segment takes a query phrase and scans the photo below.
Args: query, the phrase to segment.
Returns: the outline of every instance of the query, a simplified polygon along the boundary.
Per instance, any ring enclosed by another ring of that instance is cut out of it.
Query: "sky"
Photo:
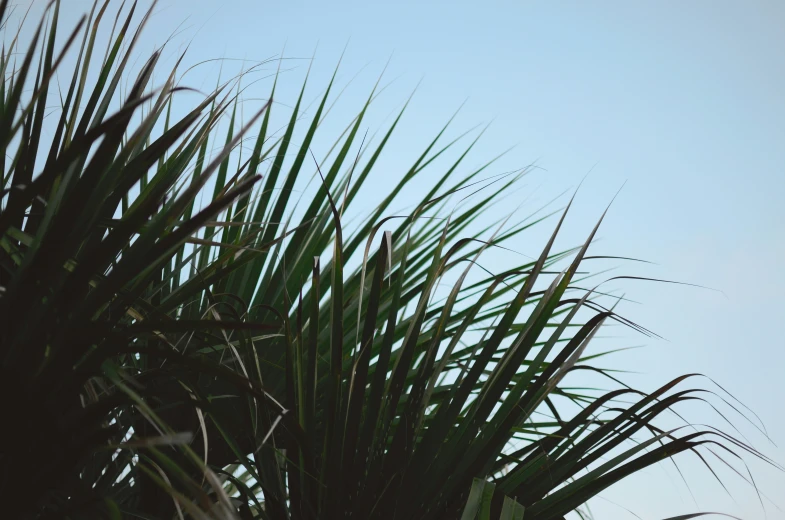
[[[160,45],[176,30],[174,50],[189,44],[187,63],[216,58],[258,61],[284,52],[286,75],[278,102],[293,104],[312,55],[312,98],[325,85],[345,48],[337,81],[351,84],[343,101],[333,109],[336,120],[350,118],[389,60],[383,81],[394,80],[380,99],[382,121],[419,85],[395,142],[398,152],[385,156],[383,163],[393,176],[410,164],[413,150],[420,151],[464,100],[455,127],[465,129],[492,122],[471,156],[477,164],[515,145],[494,167],[497,173],[532,163],[539,166],[527,185],[536,200],[545,201],[582,183],[561,241],[572,246],[582,240],[618,191],[602,227],[595,254],[621,255],[649,260],[657,265],[619,264],[618,272],[692,283],[711,289],[632,281],[615,284],[639,304],[624,304],[621,313],[667,339],[653,340],[619,330],[627,343],[646,347],[618,354],[610,364],[637,373],[626,376],[636,387],[650,390],[678,375],[697,371],[711,377],[759,415],[775,444],[784,447],[785,341],[778,333],[785,316],[785,168],[785,3],[773,1],[514,1],[331,2],[234,0],[160,0],[145,31],[148,45]],[[611,488],[590,504],[595,515],[601,519],[659,518],[702,510],[720,511],[748,519],[785,520],[785,512],[764,499],[765,513],[753,488],[728,474],[730,498],[690,456],[681,465],[695,501],[672,466],[651,469]],[[761,490],[785,510],[785,474],[750,460],[750,467]],[[216,61],[186,76],[183,84],[209,90],[220,65]],[[785,449],[775,447],[753,429],[739,427],[753,444],[780,463],[785,463]],[[86,0],[65,0],[63,17],[71,20],[91,6]],[[693,421],[718,424],[718,417],[706,406],[689,409]],[[521,252],[537,253],[542,241],[516,243]],[[510,212],[520,202],[515,196],[507,199]]]

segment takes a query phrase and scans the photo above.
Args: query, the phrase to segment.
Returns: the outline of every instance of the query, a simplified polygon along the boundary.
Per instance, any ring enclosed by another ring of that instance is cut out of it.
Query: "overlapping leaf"
[[[650,395],[623,389],[605,394],[571,390],[561,384],[572,371],[595,370],[585,349],[603,323],[611,319],[646,333],[601,304],[604,293],[577,289],[596,227],[582,246],[562,252],[553,248],[566,211],[537,259],[501,273],[476,274],[488,249],[508,247],[543,216],[512,223],[506,215],[490,225],[481,218],[528,170],[492,175],[492,161],[468,171],[463,162],[476,140],[462,146],[462,136],[443,145],[447,125],[418,153],[395,187],[358,225],[347,226],[342,216],[374,179],[377,164],[407,108],[403,108],[379,140],[365,141],[363,124],[379,91],[378,83],[324,158],[310,152],[333,94],[335,75],[303,123],[305,83],[281,133],[270,127],[280,68],[267,101],[245,122],[238,117],[242,91],[237,77],[179,116],[172,103],[180,91],[177,68],[166,72],[164,86],[151,85],[161,52],[150,55],[122,96],[119,88],[149,12],[138,17],[136,2],[119,5],[105,57],[95,53],[98,30],[114,3],[103,0],[61,41],[56,1],[26,47],[15,37],[0,58],[4,79],[0,93],[3,189],[0,234],[1,396],[6,424],[0,444],[2,492],[16,517],[89,518],[101,514],[113,516],[292,519],[343,518],[561,518],[625,476],[683,451],[764,456],[735,438],[714,430],[662,431],[656,419],[676,403],[698,398],[696,390],[676,390],[680,377]],[[406,214],[394,214],[392,205],[442,157],[455,152],[454,160]],[[77,57],[66,91],[55,101],[53,79],[68,52]],[[52,103],[58,107],[51,132],[43,133],[45,112]],[[559,401],[578,403],[581,410],[568,418],[559,413]],[[292,195],[311,180],[313,187],[300,202]],[[246,139],[254,143],[249,155],[241,146]],[[618,403],[623,396],[636,396],[634,403]]]

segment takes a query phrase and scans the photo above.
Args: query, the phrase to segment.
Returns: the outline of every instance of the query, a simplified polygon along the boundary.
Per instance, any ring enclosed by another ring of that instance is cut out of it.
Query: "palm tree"
[[[1,400],[4,413],[0,459],[3,502],[15,518],[91,518],[96,516],[293,519],[340,518],[438,519],[450,518],[560,519],[615,482],[656,462],[685,451],[725,456],[744,451],[775,464],[751,447],[715,429],[662,431],[655,422],[676,403],[696,399],[696,389],[676,390],[684,375],[649,394],[635,391],[593,365],[585,349],[605,321],[611,319],[648,334],[601,303],[608,295],[576,285],[590,276],[580,271],[599,223],[580,247],[556,251],[552,244],[570,208],[563,210],[539,257],[500,273],[484,272],[477,261],[487,249],[501,247],[554,214],[477,226],[481,218],[528,170],[490,176],[492,161],[461,176],[463,161],[477,139],[459,150],[460,138],[443,144],[445,128],[420,152],[394,188],[360,223],[345,227],[342,216],[374,176],[376,163],[404,114],[405,106],[377,141],[361,138],[364,118],[378,91],[376,87],[324,158],[309,151],[333,95],[334,75],[308,121],[302,122],[304,85],[282,134],[269,127],[278,76],[265,103],[248,121],[240,122],[241,75],[221,85],[181,116],[172,116],[173,98],[180,94],[176,65],[160,88],[150,85],[162,53],[153,52],[122,96],[119,88],[149,12],[135,26],[136,3],[119,6],[105,57],[95,52],[97,30],[110,16],[110,0],[102,0],[69,33],[59,33],[59,0],[52,4],[26,47],[14,36],[1,56],[0,143],[3,178],[0,229]],[[457,149],[453,161],[405,215],[390,213],[399,193]],[[563,378],[578,370],[596,372],[620,383],[620,389],[602,394],[565,388]],[[56,96],[53,82],[67,55],[78,57],[66,88]],[[310,180],[316,183],[312,194],[298,201],[293,188]],[[560,401],[579,404],[579,412],[565,417]],[[7,21],[8,1],[0,2],[0,17]],[[303,123],[306,131],[300,143],[293,136]],[[219,126],[228,119],[228,132],[218,136]]]

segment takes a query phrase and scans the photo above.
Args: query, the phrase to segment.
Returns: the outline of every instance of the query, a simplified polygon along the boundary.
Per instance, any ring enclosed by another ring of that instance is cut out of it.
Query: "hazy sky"
[[[174,40],[191,41],[187,63],[218,57],[258,60],[278,54],[285,43],[288,58],[310,58],[316,48],[311,97],[316,96],[349,41],[339,80],[344,84],[358,72],[356,94],[364,96],[392,54],[385,77],[396,80],[384,96],[387,112],[400,105],[419,80],[424,77],[397,138],[398,150],[410,150],[407,158],[385,157],[392,175],[405,168],[456,108],[468,97],[455,126],[464,129],[494,120],[472,156],[477,164],[517,143],[493,173],[535,162],[542,168],[529,183],[541,201],[577,185],[589,170],[562,242],[572,245],[585,236],[623,182],[627,181],[604,223],[596,253],[630,256],[657,262],[657,266],[620,266],[620,271],[705,285],[724,293],[662,284],[632,283],[616,284],[641,305],[625,304],[621,313],[668,339],[654,342],[620,330],[628,345],[645,343],[647,347],[617,355],[612,365],[642,373],[627,376],[627,381],[646,390],[684,372],[707,373],[758,413],[777,445],[785,445],[785,342],[779,328],[785,324],[785,203],[785,8],[785,3],[773,1],[491,1],[345,2],[233,0],[161,0],[146,32],[150,43],[160,44],[183,22],[183,32]],[[607,491],[591,505],[597,519],[635,519],[624,507],[647,520],[700,510],[722,511],[749,519],[765,518],[756,494],[745,482],[725,471],[734,500],[689,455],[678,459],[697,501],[697,507],[673,467],[654,468]],[[785,509],[785,475],[757,463],[750,465],[760,489]],[[278,101],[292,104],[308,63],[307,59],[286,61],[294,78]],[[740,428],[755,446],[783,464],[785,454],[750,428]],[[72,20],[92,3],[84,0],[64,0],[65,17]],[[358,98],[335,107],[335,117],[343,122],[361,103]],[[705,407],[690,410],[692,420],[723,424]],[[785,519],[785,514],[765,500],[768,519]],[[538,252],[542,243],[520,243],[520,251]],[[257,94],[267,95],[267,82]],[[217,64],[206,77],[215,78]]]

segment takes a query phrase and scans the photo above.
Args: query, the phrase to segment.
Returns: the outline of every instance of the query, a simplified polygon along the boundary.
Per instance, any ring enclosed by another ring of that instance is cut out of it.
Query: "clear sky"
[[[716,288],[724,293],[669,285],[631,282],[617,285],[641,305],[625,305],[621,313],[663,336],[669,341],[649,341],[620,330],[628,344],[645,342],[647,347],[617,355],[612,365],[642,373],[626,376],[634,386],[648,390],[676,375],[696,371],[711,376],[758,413],[777,445],[785,446],[785,342],[779,328],[785,324],[785,73],[785,3],[774,1],[485,1],[357,1],[161,0],[146,32],[150,43],[160,44],[184,21],[179,39],[190,44],[188,63],[219,57],[259,60],[278,54],[286,43],[286,58],[309,58],[317,48],[312,85],[322,87],[348,40],[340,80],[344,83],[358,72],[356,95],[364,95],[392,54],[385,78],[397,78],[384,97],[382,116],[401,104],[420,78],[424,78],[397,139],[397,150],[410,150],[405,160],[394,154],[383,159],[392,176],[404,168],[465,98],[469,98],[455,125],[464,129],[494,120],[472,156],[477,164],[514,144],[518,146],[498,164],[497,172],[535,162],[542,168],[529,183],[541,201],[577,185],[590,170],[563,238],[565,246],[581,240],[618,189],[626,181],[606,220],[596,252],[644,258],[659,265],[619,269],[633,274],[684,281]],[[755,492],[739,479],[727,475],[732,500],[690,456],[679,459],[697,501],[697,507],[672,466],[652,469],[610,489],[591,508],[600,519],[636,518],[625,507],[646,520],[699,510],[718,510],[749,519],[765,518]],[[760,489],[785,509],[785,475],[757,463],[750,465]],[[292,103],[309,61],[290,60],[294,79],[281,94],[280,103]],[[748,439],[782,464],[785,460],[785,449],[774,447],[747,427]],[[92,4],[85,0],[64,0],[65,15],[69,20]],[[354,113],[360,101],[357,97],[334,108],[339,121]],[[690,410],[692,420],[720,423],[705,407]],[[767,519],[782,520],[785,514],[765,500]],[[520,243],[521,252],[537,252],[542,243]],[[196,86],[213,87],[195,76]],[[267,95],[266,82],[257,95]]]

